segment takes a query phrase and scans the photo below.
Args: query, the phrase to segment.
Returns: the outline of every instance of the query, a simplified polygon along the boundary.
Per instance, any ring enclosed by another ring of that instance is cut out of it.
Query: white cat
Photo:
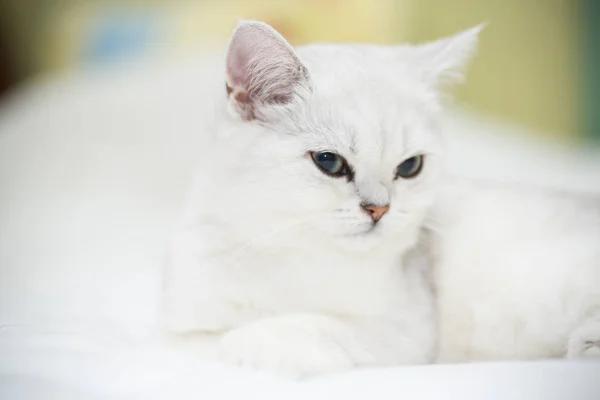
[[[165,273],[164,319],[167,330],[177,333],[197,333],[192,339],[224,361],[244,366],[302,375],[343,370],[354,366],[426,363],[436,359],[438,333],[442,333],[440,361],[560,355],[562,350],[573,356],[592,351],[599,330],[592,313],[600,288],[598,259],[600,243],[598,212],[585,218],[580,207],[570,200],[552,199],[532,191],[507,188],[490,188],[449,180],[442,175],[443,137],[438,121],[445,83],[457,82],[475,48],[480,27],[422,46],[312,45],[294,49],[267,24],[242,21],[233,34],[226,57],[226,87],[215,93],[216,116],[210,142],[201,155],[199,174],[181,231],[174,240]],[[429,269],[434,268],[440,315],[438,320]]]
[[[296,374],[304,374],[342,370],[353,366],[432,362],[435,355],[435,317],[426,259],[416,245],[427,238],[421,227],[439,185],[441,144],[435,123],[441,83],[457,77],[475,47],[479,27],[443,41],[413,48],[357,45],[311,45],[294,50],[272,27],[260,22],[242,22],[233,34],[226,57],[226,85],[214,96],[223,107],[210,146],[200,156],[202,164],[181,232],[175,237],[165,272],[164,315],[168,331],[213,333],[220,358],[236,364]]]

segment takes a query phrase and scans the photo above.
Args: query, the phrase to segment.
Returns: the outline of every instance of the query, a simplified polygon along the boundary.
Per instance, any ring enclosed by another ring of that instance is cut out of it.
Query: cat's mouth
[[[348,234],[343,235],[349,237],[362,237],[366,236],[373,235],[376,230],[377,224],[373,223],[368,226],[368,228],[357,232],[353,232]]]

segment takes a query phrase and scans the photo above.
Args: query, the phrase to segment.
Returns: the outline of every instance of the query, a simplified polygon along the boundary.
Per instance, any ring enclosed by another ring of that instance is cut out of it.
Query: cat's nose
[[[375,222],[379,221],[384,214],[389,210],[389,205],[379,205],[365,204],[361,204],[361,208],[368,214],[370,215],[374,222]]]

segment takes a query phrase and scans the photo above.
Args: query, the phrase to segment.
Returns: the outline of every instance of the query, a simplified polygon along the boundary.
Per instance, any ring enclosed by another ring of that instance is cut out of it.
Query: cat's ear
[[[448,84],[459,83],[463,81],[465,69],[476,51],[480,32],[485,27],[484,23],[469,29],[461,32],[450,37],[420,45],[414,48],[414,61],[416,62],[424,80],[435,87],[439,87]]]
[[[292,101],[298,89],[309,85],[308,72],[299,60],[290,44],[276,31],[266,23],[251,21],[243,21],[238,24],[231,37],[226,57],[226,88],[230,103],[233,107],[244,119],[249,120],[260,118],[262,108],[277,105],[283,105]]]

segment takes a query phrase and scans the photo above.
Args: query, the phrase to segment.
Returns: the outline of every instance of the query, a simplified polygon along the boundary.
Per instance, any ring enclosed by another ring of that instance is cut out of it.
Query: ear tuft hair
[[[463,81],[464,77],[464,71],[475,53],[479,38],[479,34],[486,24],[481,24],[470,29],[466,30],[447,38],[428,43],[415,47],[415,54],[416,60],[420,65],[420,69],[423,74],[424,79],[437,87],[447,84],[459,83]]]
[[[306,69],[301,63],[290,45],[280,34],[267,24],[253,21],[242,21],[238,25],[232,35],[226,57],[226,88],[230,101],[243,118],[248,120],[256,118],[257,112],[262,107],[277,104],[285,104],[291,101],[298,85],[308,80],[308,73]]]

